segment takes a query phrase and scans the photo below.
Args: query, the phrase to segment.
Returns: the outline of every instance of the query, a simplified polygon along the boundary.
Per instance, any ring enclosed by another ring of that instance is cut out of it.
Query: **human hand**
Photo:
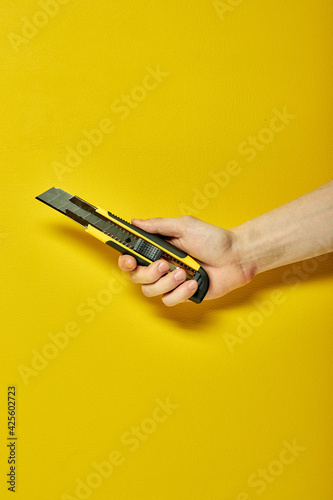
[[[174,218],[156,218],[144,220],[132,219],[132,224],[150,233],[156,233],[166,236],[168,241],[193,257],[207,272],[210,282],[210,287],[204,299],[212,299],[220,297],[234,289],[246,284],[250,281],[254,273],[251,269],[247,269],[242,265],[237,247],[237,231],[227,230],[205,222],[192,216],[183,216]],[[142,284],[142,291],[145,296],[150,297],[161,295],[163,303],[167,306],[172,306],[187,301],[195,292],[197,288],[197,282],[193,280],[184,281],[186,276],[184,269],[177,269],[167,274],[170,265],[164,260],[160,259],[147,266],[138,266],[134,257],[129,255],[121,255],[117,261],[121,270],[128,271],[133,282]]]

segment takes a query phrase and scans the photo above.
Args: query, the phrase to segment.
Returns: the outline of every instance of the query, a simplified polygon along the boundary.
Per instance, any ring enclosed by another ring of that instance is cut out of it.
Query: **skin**
[[[210,286],[204,300],[214,299],[225,295],[229,292],[248,283],[258,274],[271,269],[328,253],[333,251],[333,180],[317,189],[273,210],[231,229],[224,229],[191,216],[185,216],[172,218],[132,219],[132,224],[148,232],[165,235],[172,244],[185,251],[199,262],[206,271],[210,280]],[[159,260],[147,266],[138,266],[134,257],[127,255],[121,255],[118,260],[119,267],[124,271],[128,271],[132,281],[141,285],[143,294],[148,297],[162,296],[163,303],[167,306],[173,306],[186,301],[195,293],[198,284],[193,280],[185,281],[185,271],[180,269],[168,273],[169,263]]]

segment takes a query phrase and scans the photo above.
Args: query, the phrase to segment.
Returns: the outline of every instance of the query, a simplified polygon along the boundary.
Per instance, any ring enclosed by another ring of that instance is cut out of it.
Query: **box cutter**
[[[183,268],[186,273],[186,280],[196,280],[198,284],[197,291],[188,299],[196,303],[200,303],[206,295],[209,285],[209,278],[204,269],[190,256],[167,241],[164,236],[149,233],[131,224],[109,212],[101,208],[91,205],[77,196],[73,196],[62,190],[53,187],[35,198],[64,214],[85,227],[85,231],[123,254],[131,255],[137,260],[138,264],[146,266],[159,259],[166,260],[169,264],[170,272],[177,268]]]

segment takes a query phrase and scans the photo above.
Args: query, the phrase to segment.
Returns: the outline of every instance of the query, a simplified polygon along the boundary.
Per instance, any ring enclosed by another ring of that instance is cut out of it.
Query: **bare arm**
[[[252,273],[257,274],[275,268],[333,251],[333,180],[317,189],[273,210],[246,222],[233,230],[237,236],[239,252],[241,257],[241,265],[252,268]]]

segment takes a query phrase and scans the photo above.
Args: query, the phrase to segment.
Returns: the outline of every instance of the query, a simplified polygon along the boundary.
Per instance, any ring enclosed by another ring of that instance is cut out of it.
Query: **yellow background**
[[[37,1],[3,2],[1,17],[1,217],[0,221],[2,274],[1,299],[1,498],[11,497],[7,489],[6,412],[7,385],[17,386],[17,499],[62,499],[66,493],[75,499],[76,478],[84,480],[94,471],[92,463],[106,461],[113,449],[121,452],[125,460],[88,498],[127,500],[252,500],[260,497],[269,500],[329,500],[333,498],[332,467],[332,257],[312,264],[315,269],[295,288],[282,277],[290,267],[262,274],[248,286],[218,300],[166,308],[158,297],[148,301],[126,277],[116,277],[117,292],[90,322],[77,311],[90,298],[101,297],[117,269],[117,253],[83,232],[81,227],[35,200],[36,196],[54,185],[129,220],[133,217],[181,216],[185,205],[202,220],[231,228],[328,182],[332,173],[332,1],[225,1],[229,9],[219,14],[211,1],[199,1],[69,0],[52,17],[38,14],[42,9]],[[40,353],[50,341],[49,333],[63,332],[68,322],[76,322],[81,332],[44,368],[24,381],[17,367],[31,367],[34,349]],[[132,453],[121,441],[122,435],[152,415],[158,400],[167,399],[179,407]],[[239,145],[268,126],[275,110],[285,108],[296,117],[249,162],[238,150]],[[115,129],[74,168],[59,176],[54,165],[66,165],[67,148],[75,148],[103,119],[110,119]],[[280,290],[284,301],[242,342],[229,349],[225,333],[236,335],[240,318],[247,319],[276,290]],[[247,479],[278,459],[286,441],[306,448],[269,483],[261,496]],[[124,118],[110,107],[144,81],[148,66],[169,74]],[[243,171],[212,196],[210,171],[221,172],[232,159],[238,161]],[[43,25],[24,42],[12,34],[21,36],[27,19]],[[210,195],[199,209],[198,191]]]

